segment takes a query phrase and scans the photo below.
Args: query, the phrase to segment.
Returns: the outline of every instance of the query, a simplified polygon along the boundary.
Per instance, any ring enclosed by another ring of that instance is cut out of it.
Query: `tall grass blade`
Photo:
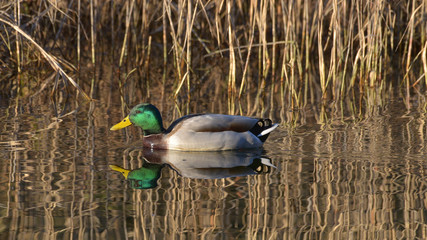
[[[0,16],[0,21],[8,25],[33,44],[45,58],[54,70],[58,72],[63,78],[67,80],[83,95],[85,99],[90,100],[92,99],[80,88],[80,87],[72,78],[68,76],[62,68],[61,66],[55,58],[55,57],[49,54],[26,33],[16,25],[10,21],[7,20]]]

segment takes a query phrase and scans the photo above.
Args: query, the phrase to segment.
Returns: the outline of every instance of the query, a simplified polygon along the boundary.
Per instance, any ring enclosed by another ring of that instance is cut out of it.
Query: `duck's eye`
[[[136,110],[135,113],[138,114],[142,112],[140,110]]]

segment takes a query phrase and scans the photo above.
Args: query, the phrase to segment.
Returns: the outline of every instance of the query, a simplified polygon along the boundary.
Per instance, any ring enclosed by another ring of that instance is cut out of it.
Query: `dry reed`
[[[81,72],[80,64],[91,63],[89,69],[95,73],[96,66],[111,65],[119,72],[112,85],[120,86],[125,102],[131,104],[143,95],[147,101],[156,93],[153,89],[160,88],[162,97],[168,91],[178,103],[198,102],[198,97],[211,97],[210,86],[219,86],[219,93],[228,100],[227,108],[229,113],[252,114],[264,114],[268,111],[273,118],[279,106],[281,119],[287,109],[300,109],[320,101],[342,101],[346,98],[364,102],[371,88],[379,89],[374,94],[389,94],[396,86],[404,89],[406,103],[412,95],[425,91],[427,85],[426,34],[427,23],[424,18],[427,8],[425,1],[391,2],[377,0],[367,1],[340,1],[334,0],[312,1],[264,1],[220,0],[211,1],[195,0],[167,0],[155,2],[131,0],[109,1],[80,0],[75,3],[65,1],[45,2],[35,1],[0,5],[1,22],[0,33],[3,44],[0,49],[3,70],[12,73],[0,79],[0,83],[10,92],[18,83],[6,83],[9,79],[34,65],[34,57],[31,53],[32,46],[47,50],[43,55],[60,55],[61,59],[76,62]],[[102,91],[106,84],[94,74],[92,78],[81,78],[79,83],[90,91],[91,97]],[[143,86],[135,77],[123,83],[121,75],[136,68],[145,81]],[[206,72],[215,71],[216,66],[224,71],[216,77],[206,78]],[[78,88],[76,83],[70,80],[64,71],[60,71],[62,76]],[[85,4],[91,6],[87,10],[80,7]],[[156,74],[158,68],[162,69],[162,76]],[[30,40],[31,46],[22,42]],[[10,21],[6,16],[15,16]],[[113,42],[122,42],[119,47]]]

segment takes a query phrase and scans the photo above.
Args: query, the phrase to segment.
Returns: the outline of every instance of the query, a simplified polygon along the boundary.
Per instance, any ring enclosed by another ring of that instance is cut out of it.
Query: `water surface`
[[[403,105],[397,103],[382,108],[378,114],[365,118],[332,119],[326,124],[320,124],[314,118],[294,127],[283,125],[271,134],[262,150],[252,152],[204,154],[199,155],[180,153],[151,159],[138,144],[140,131],[134,127],[111,133],[108,128],[122,117],[119,105],[107,107],[99,102],[68,109],[61,118],[55,118],[50,106],[21,105],[15,102],[0,108],[0,152],[2,159],[0,166],[0,239],[268,239],[315,239],[322,238],[345,239],[368,239],[427,238],[427,202],[426,165],[427,153],[426,143],[427,129],[425,112],[407,111]],[[126,180],[122,174],[111,169],[109,165],[115,165],[131,170],[141,170],[153,174],[154,183],[142,189],[141,182]],[[162,111],[167,117],[168,105]],[[166,118],[167,124],[173,119]]]

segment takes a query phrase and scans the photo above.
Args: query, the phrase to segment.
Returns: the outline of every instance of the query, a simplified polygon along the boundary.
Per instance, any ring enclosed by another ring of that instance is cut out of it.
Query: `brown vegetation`
[[[51,97],[55,97],[58,89],[67,89],[70,82],[86,98],[97,98],[102,91],[120,90],[123,103],[151,99],[153,95],[165,97],[165,92],[178,102],[190,103],[200,98],[217,98],[218,94],[228,99],[228,113],[242,113],[242,103],[246,114],[264,114],[267,110],[280,109],[282,118],[285,109],[300,109],[309,104],[324,101],[342,102],[346,98],[358,104],[374,102],[400,88],[407,106],[412,95],[425,91],[427,83],[427,39],[427,3],[423,1],[318,1],[253,1],[231,0],[125,1],[40,1],[3,2],[0,7],[1,69],[0,83],[3,94],[31,96],[42,89],[52,89]],[[102,73],[106,66],[113,69],[111,79],[103,79]]]

